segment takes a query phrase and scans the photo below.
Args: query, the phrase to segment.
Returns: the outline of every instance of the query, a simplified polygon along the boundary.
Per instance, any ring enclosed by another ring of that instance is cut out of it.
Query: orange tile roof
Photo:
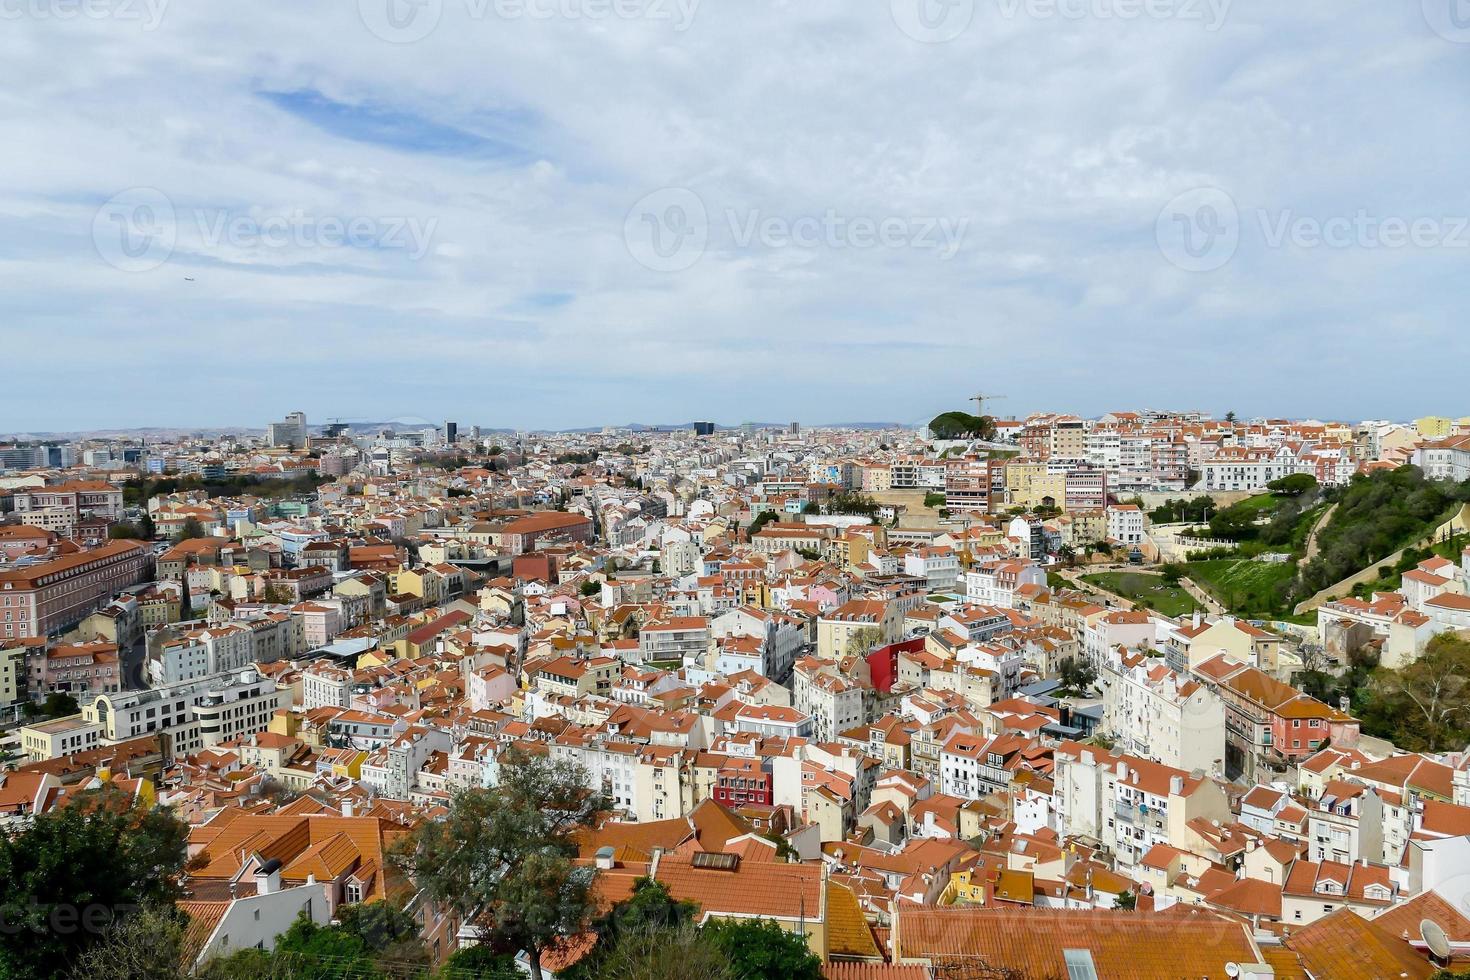
[[[1157,915],[1098,910],[918,908],[899,906],[893,931],[896,960],[936,962],[951,956],[983,958],[993,970],[1011,970],[1024,977],[1068,976],[1063,949],[1087,950],[1099,977],[1127,977],[1133,980],[1173,980],[1185,976],[1224,977],[1226,963],[1257,962],[1260,954],[1243,925],[1234,919],[1195,908],[1182,908]]]
[[[1330,977],[1334,980],[1376,980],[1387,977],[1422,980],[1436,973],[1435,968],[1406,942],[1380,925],[1366,920],[1346,907],[1334,912],[1291,935],[1287,941],[1288,947],[1298,955],[1309,972],[1316,977]]]

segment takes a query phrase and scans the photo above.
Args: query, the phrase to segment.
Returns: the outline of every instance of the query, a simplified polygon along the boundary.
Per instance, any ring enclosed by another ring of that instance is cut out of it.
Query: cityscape
[[[0,446],[0,820],[9,850],[0,961],[6,976],[699,977],[1431,977],[1470,954],[1470,416],[1342,422],[1147,410],[1006,417],[985,393],[916,427],[713,422],[523,433],[452,421],[398,428],[310,418],[301,410],[230,432],[14,439]]]
[[[1470,100],[1470,0],[249,0],[0,0],[5,150],[0,197],[0,980],[1470,980]]]

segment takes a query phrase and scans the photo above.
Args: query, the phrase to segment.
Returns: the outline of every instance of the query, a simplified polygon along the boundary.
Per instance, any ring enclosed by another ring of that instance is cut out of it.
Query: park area
[[[1102,572],[1082,576],[1081,580],[1132,601],[1137,606],[1144,606],[1171,617],[1190,615],[1199,605],[1183,587],[1166,581],[1161,575],[1130,571],[1117,572]]]

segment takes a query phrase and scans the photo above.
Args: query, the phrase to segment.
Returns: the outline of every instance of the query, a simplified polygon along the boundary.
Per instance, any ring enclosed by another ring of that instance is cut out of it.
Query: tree
[[[587,771],[573,763],[511,749],[501,760],[499,785],[492,788],[471,788],[454,795],[445,819],[425,823],[394,850],[394,861],[433,899],[447,904],[480,931],[482,942],[526,952],[533,976],[540,976],[541,955],[568,935],[584,929],[593,909],[590,887],[595,870],[571,862],[577,853],[575,834],[591,824],[610,805],[604,797],[587,789]]]
[[[191,516],[186,519],[174,538],[174,542],[181,542],[186,540],[197,539],[205,537],[205,533],[202,523],[196,518]]]
[[[1448,632],[1432,638],[1420,659],[1398,670],[1379,669],[1372,682],[1373,692],[1400,709],[1394,713],[1399,720],[1394,742],[1405,748],[1435,752],[1445,745],[1462,746],[1470,734],[1470,642]]]
[[[1072,657],[1062,662],[1060,669],[1060,678],[1061,686],[1059,693],[1068,692],[1073,696],[1083,696],[1097,680],[1097,671],[1090,661],[1080,657]]]
[[[141,539],[146,540],[153,540],[156,536],[156,527],[153,518],[145,511],[140,519],[138,527]]]
[[[1267,488],[1276,493],[1287,496],[1300,496],[1318,487],[1318,482],[1314,476],[1304,473],[1295,473],[1269,482]]]
[[[579,593],[584,597],[588,597],[599,594],[601,590],[601,583],[590,579],[583,582],[579,588]]]
[[[778,514],[773,510],[765,510],[752,521],[748,531],[748,536],[752,537],[767,524],[773,521],[777,520]]]
[[[111,526],[108,530],[108,536],[110,540],[137,540],[141,538],[141,532],[137,526],[127,522],[120,522]]]
[[[566,973],[570,980],[595,980],[609,975],[614,961],[619,963],[618,972],[626,976],[657,976],[656,965],[648,962],[662,941],[692,946],[687,937],[673,935],[674,931],[692,926],[699,908],[693,903],[674,900],[663,884],[647,877],[635,879],[631,897],[614,905],[612,909],[594,923],[593,930],[598,938],[593,950]],[[680,954],[698,958],[692,949],[684,949]]]
[[[162,907],[149,905],[121,921],[108,931],[105,938],[82,950],[70,975],[75,980],[94,980],[103,976],[113,980],[185,980],[183,965],[185,929],[176,907]]]
[[[112,787],[84,792],[61,808],[35,817],[29,826],[13,835],[0,835],[0,977],[64,977],[82,953],[105,938],[108,927],[146,905],[168,908],[180,895],[179,877],[185,862],[187,828],[166,811],[138,805]]]
[[[1118,896],[1116,903],[1116,907],[1121,910],[1130,911],[1136,910],[1137,900],[1137,896],[1131,891],[1125,891]]]
[[[78,703],[73,695],[65,692],[53,692],[47,695],[42,708],[43,713],[52,718],[66,717],[77,714],[80,710]]]
[[[739,921],[717,920],[706,926],[704,932],[724,954],[735,977],[745,980],[822,980],[822,960],[809,949],[805,936],[785,929],[773,921],[744,919]]]
[[[934,438],[940,440],[948,440],[972,438],[990,440],[994,438],[996,429],[994,419],[989,416],[979,416],[959,411],[941,413],[929,422],[928,427]]]
[[[858,656],[866,654],[880,643],[882,639],[882,631],[876,627],[862,627],[853,631],[849,635],[843,653],[848,656]]]
[[[1237,419],[1237,414],[1233,411],[1228,411],[1224,418],[1225,422],[1233,424]]]
[[[645,926],[622,933],[616,945],[600,963],[596,976],[608,980],[736,980],[737,976],[733,971],[725,952],[704,932],[690,922],[676,926],[660,928]]]

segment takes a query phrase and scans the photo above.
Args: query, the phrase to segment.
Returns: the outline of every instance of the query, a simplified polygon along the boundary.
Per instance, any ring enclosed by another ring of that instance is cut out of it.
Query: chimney
[[[257,894],[266,895],[281,891],[281,873],[282,862],[278,859],[272,859],[256,870],[255,874]]]
[[[1179,775],[1174,775],[1170,777],[1170,796],[1177,796],[1182,795],[1184,784],[1183,777]]]
[[[1126,763],[1121,761],[1117,763],[1117,772],[1118,780],[1125,783],[1128,779],[1129,773],[1129,768]]]
[[[344,817],[351,817],[355,816],[355,803],[351,800],[343,800],[341,807],[341,815]]]
[[[663,852],[663,847],[654,847],[651,854],[648,878],[656,881],[658,868]]]
[[[611,846],[605,846],[598,849],[595,856],[596,866],[599,870],[612,870],[615,866],[615,849]]]

